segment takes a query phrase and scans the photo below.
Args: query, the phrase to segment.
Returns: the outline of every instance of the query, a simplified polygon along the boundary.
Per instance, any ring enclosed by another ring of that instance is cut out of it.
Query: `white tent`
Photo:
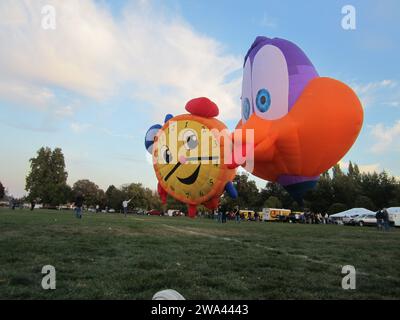
[[[375,214],[375,212],[369,210],[364,208],[353,208],[348,210],[334,214],[329,217],[334,218],[338,218],[349,217],[367,214]]]

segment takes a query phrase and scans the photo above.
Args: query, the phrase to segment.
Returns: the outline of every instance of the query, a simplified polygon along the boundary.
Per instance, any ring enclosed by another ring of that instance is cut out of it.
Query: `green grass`
[[[85,214],[82,220],[74,218],[73,213],[42,210],[33,211],[0,209],[0,299],[150,299],[155,292],[168,288],[174,288],[189,299],[400,299],[400,229],[388,233],[378,232],[375,228],[328,225],[300,225],[250,222],[238,224],[232,222],[222,225],[205,218],[192,219],[181,217],[155,217],[94,214]],[[57,290],[43,290],[41,286],[41,267],[48,264],[53,265],[57,273]],[[354,265],[357,272],[357,290],[342,290],[341,285],[343,265]]]

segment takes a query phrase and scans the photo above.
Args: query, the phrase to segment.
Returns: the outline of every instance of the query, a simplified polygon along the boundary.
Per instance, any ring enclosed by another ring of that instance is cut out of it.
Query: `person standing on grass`
[[[259,221],[259,215],[257,211],[254,213],[254,221],[257,221],[255,222]]]
[[[81,219],[82,217],[82,208],[84,200],[84,195],[79,193],[76,198],[75,201],[75,214],[76,218]]]
[[[30,210],[33,211],[35,207],[35,200],[31,200],[31,204],[30,202],[31,206]]]
[[[222,213],[221,206],[218,206],[217,211],[217,221],[218,223],[222,223]]]
[[[383,220],[384,231],[389,231],[389,216],[388,212],[386,208],[383,208],[382,212],[382,216]]]
[[[236,206],[234,210],[234,212],[236,223],[240,223],[240,213],[239,206]]]
[[[380,230],[382,229],[383,225],[383,214],[382,210],[380,210],[376,212],[376,217],[375,215],[377,222],[377,229]]]
[[[226,211],[222,211],[222,223],[226,223],[227,221],[227,216],[228,212]]]
[[[127,211],[129,202],[133,199],[128,199],[130,200],[124,200],[122,203],[123,208],[125,217],[127,216]]]

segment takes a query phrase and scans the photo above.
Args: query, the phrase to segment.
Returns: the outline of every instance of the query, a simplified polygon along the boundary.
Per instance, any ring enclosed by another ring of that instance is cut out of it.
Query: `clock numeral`
[[[185,124],[185,128],[189,127],[188,126],[188,121],[186,121]]]
[[[189,198],[191,194],[189,193],[191,192],[185,192],[187,198]]]
[[[212,178],[209,179],[209,184],[212,185],[214,184],[214,182]]]
[[[199,194],[200,196],[204,196],[203,190],[202,192],[200,189]]]

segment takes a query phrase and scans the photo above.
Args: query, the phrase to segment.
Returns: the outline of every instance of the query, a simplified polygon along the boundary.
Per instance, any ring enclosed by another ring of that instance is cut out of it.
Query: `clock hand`
[[[167,175],[164,179],[166,182],[174,172],[178,169],[181,164],[182,163],[178,162],[176,164]]]
[[[182,163],[182,162],[184,163],[187,161],[199,160],[197,161],[206,160],[215,160],[219,158],[218,156],[210,156],[206,157],[199,157],[185,158],[184,162],[183,160],[176,163],[176,164],[166,176],[164,179],[166,182],[170,177],[179,167]]]

